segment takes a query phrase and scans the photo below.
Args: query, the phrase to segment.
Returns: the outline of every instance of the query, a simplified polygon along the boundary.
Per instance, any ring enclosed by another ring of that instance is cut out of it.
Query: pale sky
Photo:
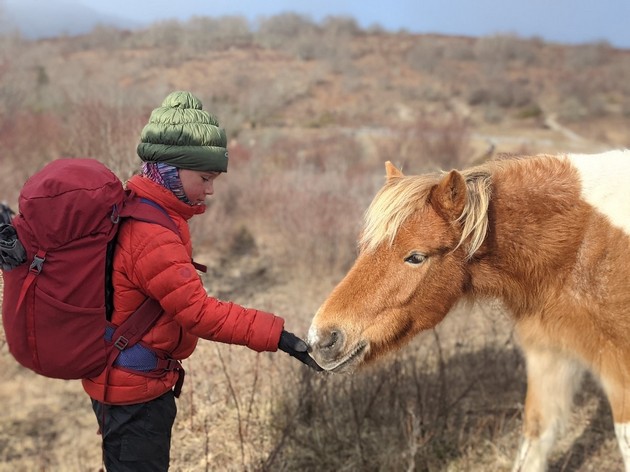
[[[193,16],[212,16],[235,15],[244,16],[253,21],[260,16],[266,17],[289,11],[307,15],[316,22],[330,15],[346,15],[354,17],[363,28],[377,23],[387,29],[395,31],[403,28],[412,32],[454,34],[477,36],[497,34],[515,34],[523,38],[538,37],[551,42],[576,43],[606,41],[617,47],[630,48],[630,0],[390,0],[384,1],[364,0],[360,1],[338,0],[299,1],[294,0],[64,0],[73,3],[82,4],[96,10],[141,22],[149,22],[172,18],[186,20]]]
[[[394,33],[402,29],[415,33],[435,33],[449,35],[484,36],[499,34],[512,34],[525,39],[536,37],[549,42],[575,44],[605,41],[616,47],[630,49],[630,0],[384,0],[191,0],[0,0],[0,5],[13,5],[21,10],[20,21],[22,25],[37,25],[41,30],[61,23],[61,30],[72,30],[69,25],[75,25],[86,17],[84,9],[90,9],[91,17],[103,15],[105,24],[112,24],[111,17],[118,17],[120,24],[144,26],[157,21],[172,19],[187,20],[194,16],[219,17],[229,15],[244,16],[255,26],[256,19],[289,12],[300,14],[318,22],[329,16],[352,16],[362,28],[378,25]]]

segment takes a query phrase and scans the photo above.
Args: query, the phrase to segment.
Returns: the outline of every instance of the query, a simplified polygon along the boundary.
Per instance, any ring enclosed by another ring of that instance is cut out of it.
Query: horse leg
[[[614,420],[614,428],[623,459],[626,472],[630,472],[630,379],[624,378],[618,378],[612,379],[604,374],[602,377],[602,384],[610,403]],[[621,367],[615,374],[623,376]]]
[[[513,468],[513,472],[542,472],[546,470],[547,462],[547,457],[554,444],[557,434],[562,432],[571,409],[574,393],[578,386],[582,377],[583,368],[576,360],[551,350],[532,347],[524,349],[527,366],[527,392],[525,402],[525,415],[523,429],[523,436],[518,455]]]
[[[622,455],[625,468],[626,472],[630,472],[630,422],[627,421],[623,422],[619,422],[615,421],[615,431]]]

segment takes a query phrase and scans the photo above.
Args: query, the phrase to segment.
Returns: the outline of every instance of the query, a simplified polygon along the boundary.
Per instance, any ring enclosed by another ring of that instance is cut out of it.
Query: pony
[[[613,412],[614,426],[626,471],[630,471],[630,189],[630,150],[615,150],[596,154],[544,154],[527,156],[505,155],[467,169],[407,176],[390,162],[385,163],[386,181],[366,210],[355,263],[317,310],[306,337],[313,357],[328,372],[350,372],[399,347],[420,332],[436,327],[458,301],[500,300],[514,321],[514,331],[526,362],[527,384],[521,442],[514,463],[513,471],[545,471],[549,453],[570,412],[573,397],[586,368],[599,380]]]

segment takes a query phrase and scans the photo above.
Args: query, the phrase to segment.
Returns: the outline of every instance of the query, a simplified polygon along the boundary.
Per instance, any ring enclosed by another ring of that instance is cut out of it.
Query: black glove
[[[279,342],[278,349],[283,351],[294,357],[311,368],[317,371],[323,371],[323,369],[312,359],[308,353],[308,346],[303,340],[291,333],[283,330]]]

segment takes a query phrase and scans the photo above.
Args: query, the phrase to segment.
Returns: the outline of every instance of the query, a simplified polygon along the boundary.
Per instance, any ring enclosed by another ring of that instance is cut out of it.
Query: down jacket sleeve
[[[141,222],[133,222],[129,229],[133,244],[127,246],[134,251],[125,258],[130,266],[126,268],[127,274],[133,274],[133,284],[142,288],[147,295],[159,301],[166,314],[171,316],[188,333],[203,338],[226,343],[244,345],[256,351],[276,351],[284,324],[283,319],[270,313],[258,310],[246,308],[231,302],[224,302],[208,296],[200,278],[191,262],[190,254],[179,238],[177,234],[165,228]]]

